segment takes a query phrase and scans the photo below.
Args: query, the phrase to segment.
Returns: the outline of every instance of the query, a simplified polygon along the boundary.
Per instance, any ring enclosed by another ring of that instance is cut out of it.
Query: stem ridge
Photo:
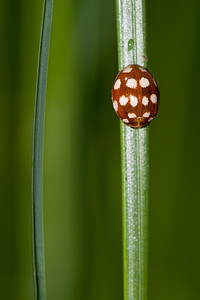
[[[122,164],[123,207],[123,245],[124,267],[124,300],[147,300],[148,280],[148,217],[149,189],[149,126],[142,128],[136,129],[126,126],[121,121],[121,142]],[[118,45],[118,52],[119,70],[130,64],[137,64],[146,67],[146,37],[145,10],[145,2],[142,0],[117,0],[117,23]],[[128,41],[132,39],[134,42],[132,50],[128,49]]]

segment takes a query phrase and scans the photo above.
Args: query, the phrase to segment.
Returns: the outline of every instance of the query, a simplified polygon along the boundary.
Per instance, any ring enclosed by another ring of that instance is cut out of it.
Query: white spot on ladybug
[[[143,114],[143,117],[147,117],[146,118],[150,116],[150,112],[147,112]]]
[[[148,122],[150,122],[155,118],[152,117],[148,119]]]
[[[134,107],[138,104],[138,100],[136,96],[131,95],[130,98],[130,103],[132,107]]]
[[[129,99],[127,98],[129,97],[121,96],[119,100],[119,101],[122,106],[126,105]]]
[[[138,68],[143,72],[147,72],[146,69],[145,69],[141,67]]]
[[[154,104],[157,103],[157,95],[156,94],[152,94],[150,97],[150,99]]]
[[[130,120],[126,119],[121,120],[126,123],[129,123],[129,121]]]
[[[142,99],[142,104],[146,106],[147,106],[149,101],[147,97],[145,95]]]
[[[137,117],[135,113],[128,113],[128,117],[130,118],[134,118]]]
[[[114,85],[114,89],[116,90],[120,88],[121,84],[121,80],[119,79],[118,78]]]
[[[113,106],[116,112],[118,109],[118,104],[116,100],[113,102]]]
[[[136,88],[137,87],[137,83],[136,79],[132,78],[128,79],[128,80],[126,84],[127,87],[132,88]]]
[[[127,67],[123,69],[123,73],[128,73],[132,71],[132,68],[131,67]]]
[[[143,77],[140,79],[140,86],[143,88],[145,88],[149,86],[150,84],[149,80],[147,78]]]

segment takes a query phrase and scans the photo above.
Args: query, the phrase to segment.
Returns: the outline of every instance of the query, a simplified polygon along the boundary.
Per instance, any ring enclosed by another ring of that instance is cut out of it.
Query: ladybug
[[[159,92],[157,85],[154,79],[150,73],[144,68],[138,65],[133,64],[127,66],[119,72],[114,82],[112,90],[112,100],[114,109],[116,113],[123,123],[129,126],[136,128],[140,128],[145,126],[149,124],[155,117],[157,113],[158,108]]]

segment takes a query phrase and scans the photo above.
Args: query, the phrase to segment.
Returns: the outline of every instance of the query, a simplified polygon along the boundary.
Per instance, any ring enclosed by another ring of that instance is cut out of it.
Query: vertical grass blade
[[[35,108],[34,123],[33,146],[32,171],[32,236],[33,270],[34,284],[35,300],[46,300],[45,268],[44,253],[43,226],[43,139],[44,119],[45,105],[46,87],[47,79],[48,61],[52,18],[53,6],[53,0],[44,0],[42,24],[40,41],[38,67],[36,91]]]
[[[123,237],[124,269],[124,300],[146,300],[148,296],[148,217],[149,185],[149,126],[138,129],[131,128],[121,123],[121,140],[122,162],[123,198]],[[117,0],[117,21],[118,43],[118,48],[119,70],[130,64],[137,64],[146,67],[146,46],[145,4],[144,0]]]

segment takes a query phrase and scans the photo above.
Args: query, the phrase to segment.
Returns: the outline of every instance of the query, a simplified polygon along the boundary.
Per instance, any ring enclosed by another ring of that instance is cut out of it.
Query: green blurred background
[[[88,0],[70,1],[56,0],[54,4],[54,10],[50,53],[46,109],[44,163],[44,192],[45,244],[48,300],[105,300],[122,300],[121,197],[119,122],[112,108],[111,101],[111,90],[114,78],[117,73],[117,64],[115,6],[115,0]],[[200,43],[200,4],[199,0],[181,1],[172,1],[148,0],[147,5],[148,43],[148,67],[158,82],[161,94],[159,114],[150,129],[151,201],[150,206],[151,222],[150,235],[151,243],[150,266],[150,299],[155,300],[200,299],[199,279],[200,257],[199,180],[200,150],[199,123],[200,99],[199,93]],[[0,152],[0,197],[1,201],[0,230],[1,241],[0,300],[33,300],[31,252],[31,162],[32,130],[37,59],[43,1],[8,0],[0,2],[0,35],[1,39],[0,54],[0,87],[1,107],[0,130],[1,143]]]

